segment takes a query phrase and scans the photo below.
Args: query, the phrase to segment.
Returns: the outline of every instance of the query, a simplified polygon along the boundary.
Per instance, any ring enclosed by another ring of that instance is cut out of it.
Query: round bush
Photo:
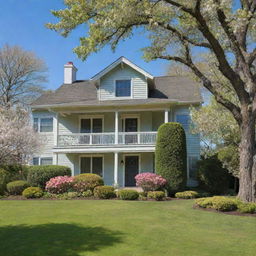
[[[29,185],[28,182],[21,180],[16,180],[18,181],[13,181],[8,183],[7,186],[7,191],[12,195],[21,195],[24,189],[25,189],[30,186]]]
[[[65,166],[51,165],[47,165],[45,166],[30,166],[28,170],[28,177],[27,179],[31,186],[37,186],[42,188],[43,189],[45,188],[46,182],[50,180],[52,178],[59,176],[71,176],[71,172],[70,168]]]
[[[84,197],[92,197],[93,196],[93,192],[91,190],[87,190],[87,191],[82,192],[81,196]]]
[[[156,155],[156,173],[160,175],[167,180],[167,188],[170,193],[174,193],[181,190],[185,188],[187,176],[187,164],[186,141],[186,137],[185,132],[181,124],[177,123],[166,123],[161,125],[158,131],[155,157]]]
[[[129,189],[122,189],[124,190],[120,190],[118,193],[118,197],[119,197],[123,200],[137,200],[139,196],[139,193],[137,191]]]
[[[4,194],[6,190],[6,186],[9,181],[9,174],[6,170],[2,169],[0,169],[0,195],[3,195]]]
[[[182,192],[177,192],[175,195],[176,198],[186,199],[190,199],[199,197],[199,196],[198,192],[194,191],[186,191]]]
[[[165,179],[161,176],[153,173],[145,172],[146,173],[142,173],[135,176],[136,184],[136,186],[138,186],[142,188],[144,192],[153,191],[164,188],[164,187],[167,183],[166,179]]]
[[[165,193],[162,191],[149,191],[147,195],[149,197],[147,198],[154,199],[157,201],[160,201],[164,199],[165,197]]]
[[[206,191],[211,193],[212,194],[223,194],[227,191],[229,186],[230,176],[227,170],[222,167],[222,163],[214,156],[203,160],[198,161],[198,176],[199,186],[205,190]]]
[[[238,211],[242,213],[249,213],[251,214],[256,213],[256,203],[247,203],[239,202],[237,206],[238,206]]]
[[[98,186],[94,188],[94,196],[99,198],[102,199],[108,199],[116,197],[115,190],[114,192],[114,187],[110,186]]]
[[[104,185],[103,179],[99,175],[87,173],[85,174],[81,174],[77,176],[74,177],[74,190],[80,193],[89,190],[93,191],[95,187]]]
[[[46,191],[50,193],[57,194],[68,192],[72,189],[74,182],[74,178],[69,176],[58,176],[53,178],[51,178],[46,184],[46,188],[45,186]]]
[[[23,196],[27,198],[39,198],[43,196],[43,192],[41,188],[37,187],[29,187],[25,189],[22,193]]]

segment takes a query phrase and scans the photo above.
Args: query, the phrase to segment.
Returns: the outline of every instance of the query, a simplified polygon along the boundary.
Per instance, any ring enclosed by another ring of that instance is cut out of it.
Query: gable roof
[[[198,104],[202,102],[199,85],[187,77],[164,76],[158,77],[153,78],[154,88],[149,91],[149,95],[147,99],[112,100],[99,101],[97,97],[97,89],[94,84],[94,82],[89,80],[81,81],[77,81],[72,84],[64,84],[54,92],[43,95],[36,100],[31,105],[32,108],[54,107],[71,106],[104,106],[137,105],[165,103],[175,103],[194,104]]]
[[[142,74],[146,77],[152,80],[153,80],[154,77],[149,73],[144,70],[135,64],[130,61],[126,58],[122,56],[122,57],[119,58],[111,64],[109,65],[101,71],[91,78],[91,80],[95,81],[99,79],[103,76],[109,72],[117,66],[122,63],[124,63],[129,66],[133,69]]]

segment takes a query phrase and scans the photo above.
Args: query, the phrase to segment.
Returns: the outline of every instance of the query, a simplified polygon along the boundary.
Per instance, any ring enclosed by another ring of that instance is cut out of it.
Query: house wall
[[[141,74],[125,64],[121,64],[112,70],[107,74],[101,78],[100,83],[98,94],[100,100],[120,100],[120,97],[116,97],[115,94],[115,80],[130,79],[131,79],[132,93],[131,98],[138,99],[144,99],[148,98],[148,87],[146,78]]]

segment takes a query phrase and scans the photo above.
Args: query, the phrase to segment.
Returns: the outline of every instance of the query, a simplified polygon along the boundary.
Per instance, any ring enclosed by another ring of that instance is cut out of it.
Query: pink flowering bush
[[[45,186],[46,191],[50,193],[59,194],[67,192],[71,190],[73,186],[74,182],[74,178],[69,176],[59,176],[52,178],[46,183],[46,188]]]
[[[136,184],[136,186],[142,187],[142,189],[146,192],[151,191],[155,191],[163,188],[167,183],[166,179],[165,179],[161,176],[153,173],[145,172],[147,173],[142,173],[135,176]]]

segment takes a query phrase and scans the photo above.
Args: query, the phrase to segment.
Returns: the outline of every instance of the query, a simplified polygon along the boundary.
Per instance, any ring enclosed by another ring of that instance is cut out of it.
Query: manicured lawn
[[[123,256],[188,256],[203,256],[214,255],[233,256],[237,255],[250,256],[256,255],[256,218],[224,215],[192,209],[193,201],[147,202],[117,201],[77,201],[0,201],[0,255],[9,256],[76,256],[80,255]]]

